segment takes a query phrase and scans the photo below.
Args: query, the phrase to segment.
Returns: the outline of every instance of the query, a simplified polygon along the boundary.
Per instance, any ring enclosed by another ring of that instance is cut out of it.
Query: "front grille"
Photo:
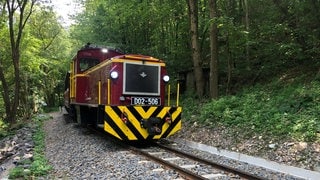
[[[160,95],[160,66],[151,65],[139,64],[128,63],[124,63],[124,80],[123,85],[124,83],[124,88],[123,93],[126,94],[147,95]]]

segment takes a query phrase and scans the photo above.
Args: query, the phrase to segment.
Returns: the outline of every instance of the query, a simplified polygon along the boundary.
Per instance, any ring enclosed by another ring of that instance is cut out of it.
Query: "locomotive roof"
[[[163,62],[162,60],[155,58],[151,56],[142,55],[138,54],[124,54],[122,55],[116,56],[111,59],[126,59],[137,60],[152,61]]]
[[[106,46],[94,45],[90,43],[87,43],[86,45],[82,47],[79,51],[91,49],[106,49],[118,52],[119,53],[124,54],[120,49],[112,47]]]
[[[110,58],[115,59],[126,59],[137,60],[150,61],[159,62],[163,62],[163,60],[150,56],[146,55],[136,54],[126,54],[117,48],[104,46],[94,45],[90,43],[88,43],[84,46],[79,50],[78,49],[78,53],[82,51],[91,50],[98,50],[107,49],[109,51],[113,51],[117,53],[119,53],[119,55]]]

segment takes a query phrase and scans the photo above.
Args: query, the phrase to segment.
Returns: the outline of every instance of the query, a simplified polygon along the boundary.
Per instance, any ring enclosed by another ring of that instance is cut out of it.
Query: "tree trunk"
[[[0,68],[1,72],[0,74],[1,82],[5,84],[4,90],[2,94],[3,96],[6,109],[6,116],[5,120],[10,123],[14,123],[16,119],[15,118],[17,114],[17,109],[19,104],[20,78],[20,47],[22,36],[23,30],[32,12],[34,4],[38,0],[31,0],[30,6],[28,6],[30,0],[22,0],[18,2],[14,1],[6,0],[7,11],[8,15],[8,23],[10,40],[11,50],[11,55],[14,71],[14,89],[13,100],[8,100],[9,94],[9,89],[8,84],[5,78],[5,69]],[[25,12],[27,6],[28,7],[28,12]]]
[[[217,16],[217,13],[216,0],[209,0],[210,18],[212,22],[211,21],[210,32],[210,52],[211,56],[210,61],[210,97],[214,99],[217,99],[218,97],[218,43],[217,45],[218,41],[218,31],[215,20],[216,20]]]
[[[202,97],[204,94],[204,80],[203,76],[202,63],[200,53],[199,43],[198,32],[198,1],[196,0],[188,0],[188,13],[190,21],[191,40],[192,52],[193,65],[194,71],[196,88],[196,92],[199,97]]]
[[[232,57],[233,59],[232,54],[230,50],[230,45],[229,36],[228,32],[226,36],[227,38],[226,44],[227,60],[228,68],[227,73],[228,71],[227,76],[226,93],[226,95],[229,95],[230,91],[230,90],[232,75],[233,64]]]
[[[11,110],[10,104],[11,104],[10,98],[9,95],[9,87],[7,82],[5,78],[3,67],[1,63],[0,64],[0,78],[2,86],[3,91],[1,93],[3,94],[1,94],[3,98],[5,109],[6,116],[7,114],[8,116]],[[5,120],[7,120],[6,118]]]
[[[250,64],[250,60],[249,47],[249,36],[248,38],[249,34],[249,11],[248,4],[247,0],[244,0],[243,3],[244,3],[245,13],[245,19],[244,17],[246,32],[247,30],[246,37],[246,60],[248,63],[249,64]]]

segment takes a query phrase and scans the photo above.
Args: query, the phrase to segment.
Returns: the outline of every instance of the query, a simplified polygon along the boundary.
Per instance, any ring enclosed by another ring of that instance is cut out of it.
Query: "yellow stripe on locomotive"
[[[105,131],[122,140],[149,140],[156,139],[165,138],[175,133],[181,129],[181,114],[182,108],[180,107],[144,106],[105,106],[105,114],[104,129]]]

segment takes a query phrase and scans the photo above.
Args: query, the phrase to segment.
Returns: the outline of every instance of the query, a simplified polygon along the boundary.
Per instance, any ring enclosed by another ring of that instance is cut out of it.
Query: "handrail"
[[[101,102],[101,80],[99,80],[98,83],[98,103],[100,106]]]
[[[177,87],[177,100],[176,105],[178,108],[179,104],[179,96],[180,88],[180,84],[178,82]]]
[[[110,79],[107,79],[107,92],[108,90],[107,95],[107,105],[110,105]]]
[[[168,106],[170,106],[170,83],[168,86]]]

